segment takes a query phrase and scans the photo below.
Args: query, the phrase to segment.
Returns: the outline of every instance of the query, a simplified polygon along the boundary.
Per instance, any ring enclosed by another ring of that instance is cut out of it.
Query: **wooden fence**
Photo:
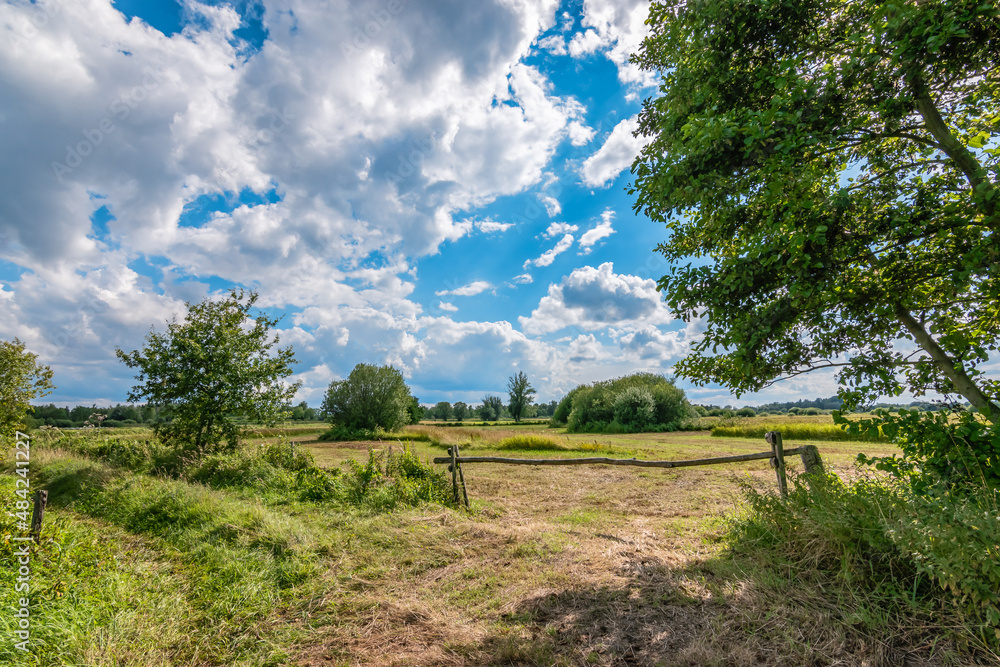
[[[784,461],[785,456],[799,455],[807,474],[823,474],[823,465],[817,447],[812,444],[785,450],[780,432],[772,431],[765,434],[765,440],[771,447],[771,451],[758,453],[676,461],[652,461],[633,459],[619,459],[600,457],[549,459],[527,459],[486,456],[461,456],[457,446],[448,447],[448,457],[435,457],[433,463],[449,465],[453,486],[453,498],[456,503],[463,502],[467,508],[469,503],[462,467],[462,463],[494,463],[516,465],[579,465],[594,464],[665,468],[674,468],[721,464],[746,461],[769,459],[775,471],[781,497],[787,497],[787,480]]]

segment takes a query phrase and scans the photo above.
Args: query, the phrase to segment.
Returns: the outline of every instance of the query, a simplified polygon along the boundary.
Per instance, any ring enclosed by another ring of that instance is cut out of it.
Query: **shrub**
[[[336,425],[321,434],[318,438],[321,441],[366,441],[379,439],[385,435],[385,431],[354,428],[342,425]]]
[[[558,405],[553,417],[553,422],[560,422],[563,418],[570,432],[613,432],[622,433],[649,430],[674,430],[687,418],[695,414],[685,398],[682,390],[662,376],[649,373],[638,373],[628,376],[576,387]]]
[[[755,417],[757,413],[753,408],[749,407],[743,407],[736,411],[735,415],[739,417]]]
[[[616,396],[613,409],[615,421],[628,429],[635,431],[641,431],[652,424],[656,415],[656,405],[652,393],[647,389],[643,387],[632,386],[627,388]]]
[[[982,421],[974,412],[960,411],[952,418],[946,411],[924,412],[902,409],[895,415],[880,411],[873,417],[850,422],[838,412],[833,414],[835,422],[842,425],[849,433],[871,437],[878,434],[898,444],[902,452],[902,456],[870,457],[861,454],[857,457],[861,463],[872,465],[908,483],[917,494],[924,494],[941,485],[948,489],[979,488],[1000,489],[1000,427]]]
[[[335,478],[337,485],[337,496],[346,503],[380,512],[392,511],[400,506],[414,506],[424,502],[436,502],[449,505],[452,501],[450,484],[444,474],[424,465],[411,451],[405,450],[401,452],[384,455],[380,452],[370,450],[368,461],[362,464],[352,459],[345,462],[342,470]]]

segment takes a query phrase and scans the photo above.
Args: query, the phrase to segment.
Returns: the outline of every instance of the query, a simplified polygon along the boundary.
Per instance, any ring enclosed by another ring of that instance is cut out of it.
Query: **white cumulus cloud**
[[[612,220],[614,216],[614,212],[609,209],[602,213],[602,221],[597,225],[583,234],[579,240],[579,245],[583,250],[581,254],[589,254],[596,243],[602,239],[616,233],[612,226]]]
[[[580,171],[584,183],[592,187],[604,187],[612,181],[624,170],[630,167],[636,156],[645,144],[645,138],[633,136],[638,127],[638,122],[636,116],[619,122],[609,135],[602,147],[584,161]]]
[[[612,326],[620,327],[667,323],[671,319],[666,306],[662,301],[653,280],[614,272],[612,263],[606,262],[597,267],[586,266],[576,269],[558,283],[551,284],[547,293],[528,317],[518,317],[523,331],[529,334],[551,333],[569,327],[596,330]]]
[[[544,253],[534,260],[530,259],[525,261],[523,268],[526,269],[530,266],[542,267],[551,265],[557,256],[570,248],[574,241],[573,235],[567,233],[560,239],[554,247]]]
[[[454,295],[455,296],[474,296],[492,288],[492,284],[486,281],[479,280],[454,289],[437,291],[435,293],[436,296]]]

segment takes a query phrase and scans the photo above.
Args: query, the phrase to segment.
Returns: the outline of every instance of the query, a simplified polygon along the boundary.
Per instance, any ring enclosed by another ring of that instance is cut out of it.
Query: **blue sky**
[[[479,400],[486,393],[502,393],[509,375],[524,369],[543,400],[557,399],[577,384],[642,370],[669,374],[701,329],[672,319],[654,283],[668,268],[654,249],[665,229],[634,213],[625,189],[641,140],[632,135],[642,100],[655,92],[656,81],[627,62],[644,35],[648,3],[629,0],[462,2],[272,0],[198,3],[193,0],[11,0],[0,5],[0,142],[0,338],[19,338],[55,371],[56,404],[123,402],[133,378],[114,356],[115,348],[136,349],[151,328],[160,329],[189,303],[241,286],[257,290],[268,313],[281,314],[280,336],[297,350],[300,398],[318,406],[325,388],[360,362],[395,364],[422,402]],[[681,384],[696,403],[741,404],[832,395],[837,386],[829,374],[802,377],[738,401],[721,387]]]

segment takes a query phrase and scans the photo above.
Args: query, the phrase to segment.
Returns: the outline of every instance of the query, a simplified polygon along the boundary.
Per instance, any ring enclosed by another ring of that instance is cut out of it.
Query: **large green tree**
[[[777,379],[821,368],[838,368],[842,396],[850,407],[909,389],[918,395],[929,390],[962,396],[994,422],[1000,421],[1000,383],[982,370],[997,349],[1000,332],[1000,220],[997,191],[1000,112],[1000,19],[996,2],[957,0],[672,0],[651,6],[648,35],[634,61],[663,77],[658,96],[645,102],[638,130],[650,140],[633,165],[636,209],[667,226],[670,236],[659,248],[673,266],[658,283],[674,312],[685,319],[704,317],[705,334],[675,371],[698,382],[719,382],[739,393],[758,390]]]
[[[358,363],[346,379],[332,382],[325,397],[323,408],[332,424],[354,429],[395,431],[411,422],[411,397],[410,392],[400,371],[391,366],[379,366]]]
[[[21,427],[28,412],[31,408],[30,401],[49,394],[54,387],[51,382],[53,373],[49,367],[38,363],[36,354],[28,352],[24,344],[16,338],[12,341],[0,341],[0,434],[5,446],[9,445],[17,429]]]
[[[129,353],[117,348],[117,356],[130,368],[138,370],[137,383],[129,392],[129,400],[135,402],[146,400],[153,405],[171,408],[172,420],[155,425],[156,433],[166,441],[203,451],[215,448],[224,442],[231,448],[236,448],[241,430],[239,418],[271,426],[287,415],[286,407],[300,385],[282,380],[292,373],[291,365],[296,362],[291,347],[278,348],[279,338],[271,330],[278,320],[252,311],[258,297],[256,293],[233,290],[222,300],[207,299],[197,304],[188,304],[188,312],[183,321],[172,320],[165,333],[149,332],[143,349]]]
[[[526,375],[523,371],[519,371],[508,379],[509,411],[515,422],[519,422],[523,416],[527,416],[526,413],[529,407],[533,402],[536,391],[530,384]]]

